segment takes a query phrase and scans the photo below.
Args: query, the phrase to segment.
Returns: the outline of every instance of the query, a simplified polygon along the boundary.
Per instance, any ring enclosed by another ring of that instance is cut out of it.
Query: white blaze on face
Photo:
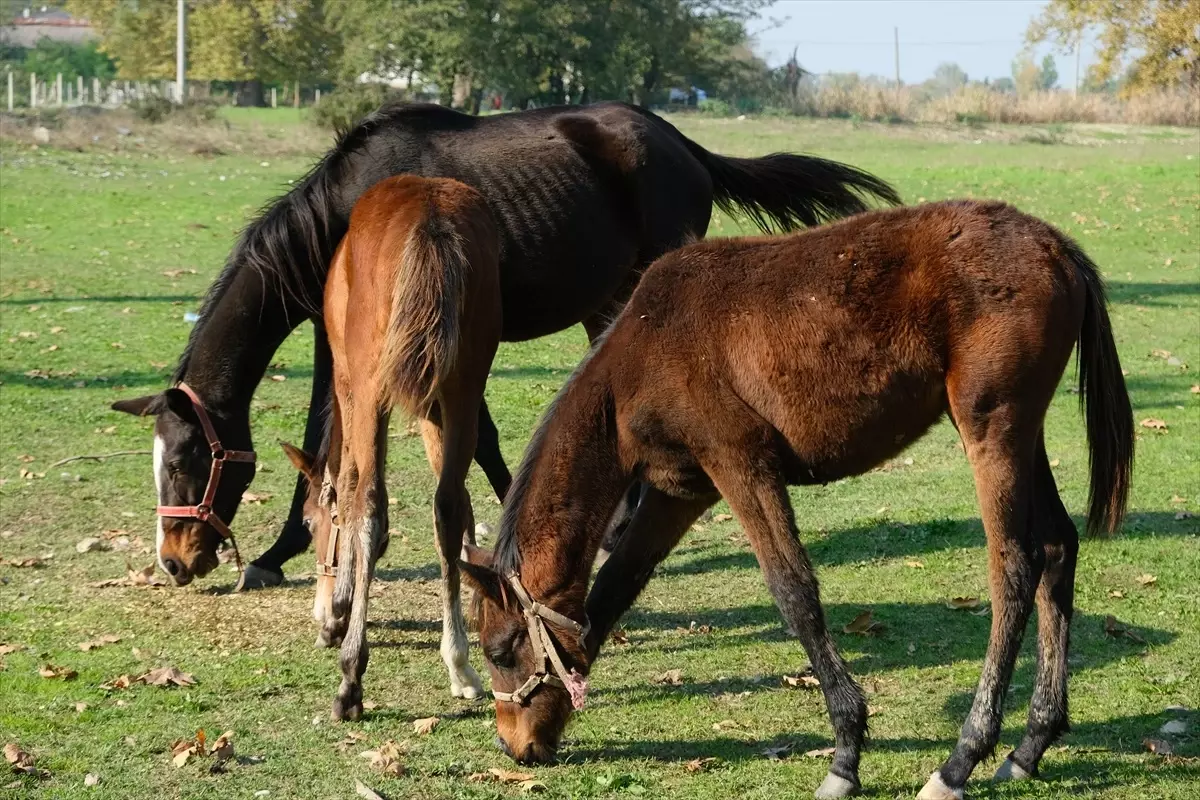
[[[163,504],[163,488],[166,478],[164,459],[165,443],[160,435],[155,434],[153,442],[153,461],[154,477],[156,488],[156,503]],[[159,566],[166,572],[165,566],[163,566],[161,550],[165,537],[163,517],[156,515],[156,550]]]

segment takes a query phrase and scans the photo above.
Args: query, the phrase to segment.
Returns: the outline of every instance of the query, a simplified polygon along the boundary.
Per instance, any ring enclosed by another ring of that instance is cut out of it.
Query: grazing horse
[[[539,337],[582,322],[592,339],[611,321],[649,263],[675,245],[704,235],[715,203],[723,209],[743,212],[762,227],[789,229],[865,210],[864,196],[899,202],[891,186],[855,168],[814,157],[778,153],[758,158],[733,158],[710,153],[651,112],[621,103],[551,108],[476,118],[437,105],[403,104],[383,108],[348,131],[306,177],[247,227],[208,294],[174,376],[175,386],[160,394],[117,402],[114,408],[136,414],[155,414],[154,473],[160,506],[157,542],[158,562],[179,586],[214,569],[221,540],[232,540],[231,521],[254,474],[249,411],[251,398],[279,344],[305,319],[313,318],[316,330],[312,391],[304,447],[311,452],[319,446],[329,394],[331,358],[319,311],[326,272],[360,194],[386,177],[403,174],[456,179],[480,192],[491,210],[499,239],[499,294],[503,308],[501,339],[515,341]],[[288,521],[274,546],[245,570],[241,587],[279,584],[283,562],[307,548],[310,538],[301,520],[307,480],[300,476]],[[486,405],[480,405],[477,459],[501,499],[511,481]]]
[[[777,605],[804,647],[824,694],[835,732],[835,757],[818,797],[839,797],[855,792],[868,708],[825,624],[814,571],[799,537],[786,486],[825,483],[866,471],[904,450],[946,413],[956,426],[972,468],[987,541],[993,619],[982,676],[958,745],[921,793],[922,800],[960,798],[969,773],[997,744],[1005,695],[1027,619],[1036,600],[1040,652],[1026,736],[1001,769],[1000,777],[1033,775],[1047,746],[1067,727],[1067,651],[1078,534],[1059,497],[1043,441],[1043,419],[1076,342],[1091,461],[1089,532],[1116,530],[1124,514],[1135,444],[1131,412],[1097,269],[1076,244],[1050,226],[1000,203],[950,202],[872,213],[788,237],[722,240],[686,246],[650,266],[622,314],[563,388],[538,428],[511,488],[494,554],[470,548],[464,570],[483,595],[480,639],[495,689],[498,730],[507,753],[522,762],[552,760],[572,707],[581,706],[587,672],[615,621],[631,605],[657,565],[704,510],[723,496],[743,526]],[[590,565],[610,511],[635,479],[649,487],[627,531],[587,592]]]
[[[314,464],[293,447],[284,448],[307,478],[310,488],[307,509],[326,576],[337,578],[327,616],[319,591],[315,613],[325,615],[322,640],[341,641],[342,682],[332,711],[335,719],[357,719],[362,711],[361,679],[369,659],[365,630],[369,586],[377,558],[387,541],[386,465],[388,421],[394,406],[419,419],[428,459],[437,479],[434,507],[435,539],[442,566],[443,634],[441,652],[450,674],[452,695],[472,699],[481,694],[480,679],[469,664],[465,621],[462,615],[458,561],[465,533],[473,541],[472,508],[464,481],[476,447],[478,417],[488,374],[502,331],[499,283],[498,233],[483,196],[458,181],[401,176],[385,179],[364,193],[352,211],[349,229],[334,258],[325,287],[324,319],[333,355],[333,410],[326,464]]]

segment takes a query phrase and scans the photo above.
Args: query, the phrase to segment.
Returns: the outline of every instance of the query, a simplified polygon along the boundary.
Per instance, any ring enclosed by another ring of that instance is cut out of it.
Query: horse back
[[[704,452],[720,437],[744,436],[741,447],[773,452],[794,483],[825,482],[867,470],[917,440],[947,409],[947,386],[956,377],[1001,385],[1037,374],[1042,383],[1057,381],[1080,326],[1083,296],[1078,277],[1062,256],[1059,235],[1050,226],[1002,204],[965,202],[875,212],[791,236],[717,240],[681,248],[652,264],[604,346],[615,355],[609,367],[617,396],[637,399],[627,404],[630,441],[666,443],[675,451]],[[1025,367],[1041,360],[1050,366],[1041,371]]]

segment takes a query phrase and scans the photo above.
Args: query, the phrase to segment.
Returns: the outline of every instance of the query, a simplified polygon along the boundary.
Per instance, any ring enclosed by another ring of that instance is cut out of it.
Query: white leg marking
[[[993,778],[994,781],[999,782],[1014,780],[1023,780],[1030,779],[1032,776],[1021,767],[1011,760],[1006,758],[997,770]]]
[[[939,772],[935,771],[917,796],[917,800],[963,800],[964,792],[962,788],[953,789],[946,785],[942,779]]]
[[[444,578],[441,595],[443,602],[443,633],[441,647],[441,654],[449,672],[452,696],[472,700],[483,696],[482,683],[478,675],[469,662],[469,647],[463,615],[457,587],[453,589],[449,586],[449,581]]]

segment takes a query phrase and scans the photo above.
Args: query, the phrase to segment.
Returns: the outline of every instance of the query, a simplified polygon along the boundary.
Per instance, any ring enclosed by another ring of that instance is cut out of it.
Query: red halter
[[[257,455],[252,451],[227,450],[223,447],[207,412],[197,393],[185,383],[181,382],[176,387],[185,393],[191,401],[212,453],[212,462],[209,478],[203,497],[197,506],[171,506],[159,505],[156,510],[158,516],[165,517],[197,519],[210,525],[232,545],[239,570],[244,569],[233,533],[228,525],[215,511],[212,506],[219,484],[225,461],[233,461],[254,463]]]

